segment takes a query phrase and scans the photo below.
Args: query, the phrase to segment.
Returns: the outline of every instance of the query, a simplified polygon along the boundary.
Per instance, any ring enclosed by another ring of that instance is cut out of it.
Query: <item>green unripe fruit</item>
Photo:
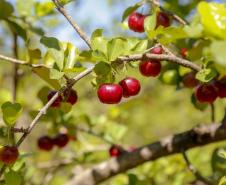
[[[192,94],[191,99],[191,101],[195,108],[201,111],[204,111],[208,106],[208,104],[206,103],[201,103],[196,99],[195,94]]]
[[[163,73],[161,77],[161,81],[165,84],[170,85],[177,85],[180,79],[180,77],[178,73],[178,71],[173,69],[174,70],[168,70]]]

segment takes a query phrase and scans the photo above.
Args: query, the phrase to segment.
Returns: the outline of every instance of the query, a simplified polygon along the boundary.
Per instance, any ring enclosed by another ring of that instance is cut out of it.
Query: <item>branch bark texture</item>
[[[144,163],[148,161],[152,161],[162,157],[168,156],[173,154],[180,153],[183,151],[197,147],[220,141],[226,140],[226,131],[221,125],[217,124],[212,124],[210,125],[205,125],[194,128],[188,131],[170,136],[158,141],[148,145],[141,147],[133,152],[127,153],[117,158],[113,158],[108,161],[98,164],[91,168],[86,170],[82,173],[72,178],[66,185],[95,185],[104,181],[109,178],[118,174],[126,171]]]

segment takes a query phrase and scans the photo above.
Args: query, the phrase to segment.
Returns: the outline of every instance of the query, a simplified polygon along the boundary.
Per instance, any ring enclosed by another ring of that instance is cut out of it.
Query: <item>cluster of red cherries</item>
[[[137,32],[141,33],[145,31],[144,28],[144,21],[147,16],[140,13],[134,12],[129,16],[128,23],[129,28],[134,31]],[[157,13],[156,22],[156,28],[161,25],[161,26],[165,27],[169,27],[171,24],[171,19],[168,14],[167,14],[163,12],[159,12]]]
[[[99,99],[102,103],[109,104],[116,104],[120,102],[122,98],[122,97],[127,98],[132,97],[130,96],[135,96],[139,93],[141,88],[140,83],[138,80],[132,77],[128,77],[119,82],[119,84],[112,84],[108,83],[100,85],[97,92]],[[141,61],[139,67],[140,72],[143,76],[150,77],[155,77],[159,75],[161,71],[161,62],[158,60],[148,60],[146,61]],[[164,52],[163,51],[162,47],[158,46],[149,51],[153,54],[161,54]]]
[[[58,97],[51,105],[51,107],[56,108],[60,107],[61,106],[61,102],[66,102],[72,104],[70,105],[74,105],[77,101],[78,99],[77,92],[75,90],[71,89],[68,91],[67,91],[62,95],[58,96]],[[49,93],[47,97],[48,101],[52,99],[51,98],[58,92],[53,90],[51,91],[49,91]]]
[[[62,148],[66,146],[69,142],[70,138],[68,135],[69,134],[59,133],[61,134],[57,134],[54,138],[52,138],[48,136],[43,136],[39,138],[37,143],[39,148],[40,149],[46,151],[51,151],[55,145],[56,146],[59,148]]]

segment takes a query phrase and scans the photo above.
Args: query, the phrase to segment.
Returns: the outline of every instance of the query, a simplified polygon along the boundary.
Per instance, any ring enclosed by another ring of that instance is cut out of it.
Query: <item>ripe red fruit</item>
[[[151,61],[144,61],[140,62],[139,69],[142,75],[149,77],[150,76],[155,77],[159,75],[161,71],[161,63],[159,61],[153,60]]]
[[[71,90],[69,93],[69,95],[67,95],[67,99],[66,102],[71,103],[69,104],[73,105],[77,102],[78,98],[77,93],[75,90]]]
[[[121,86],[117,84],[112,84],[106,83],[108,84],[102,84],[99,88],[97,92],[99,100],[103,103],[108,104],[116,104],[120,102],[123,95],[123,90]]]
[[[170,17],[165,13],[163,12],[158,12],[157,15],[157,27],[161,25],[164,27],[169,27],[171,23]]]
[[[119,83],[123,89],[123,97],[135,96],[136,95],[139,93],[141,86],[140,88],[140,83],[137,79],[130,77],[128,77],[124,79]]]
[[[155,48],[151,49],[151,53],[154,54],[162,54],[163,52],[163,48],[160,46],[156,46],[158,47],[153,47]]]
[[[218,93],[218,97],[223,98],[225,98],[226,96],[226,77],[223,77],[223,78],[219,80],[214,82],[213,84],[216,89]]]
[[[122,153],[123,152],[121,147],[117,145],[112,145],[110,149],[109,148],[109,153],[111,157],[117,157],[121,155]]]
[[[181,50],[181,54],[183,58],[186,58],[187,56],[187,49],[186,48],[182,48]]]
[[[51,107],[56,107],[54,108],[59,107],[60,107],[60,105],[63,99],[62,100],[62,96],[60,96],[52,103]],[[50,91],[47,97],[48,101],[58,92],[56,91]]]
[[[202,84],[198,86],[196,90],[195,95],[198,101],[202,103],[213,103],[216,99],[218,95],[217,91],[213,84]]]
[[[14,163],[17,159],[19,155],[19,153],[17,147],[13,146],[5,146],[1,149],[0,154],[0,159],[3,163],[9,165],[7,164],[11,164]]]
[[[67,134],[58,134],[53,140],[54,144],[59,147],[61,148],[65,146],[66,146],[69,141],[69,138]]]
[[[135,13],[132,13],[129,17],[128,21],[128,25],[130,29],[136,32],[140,32],[140,33],[144,32],[144,23],[145,15],[143,15],[139,13],[133,12]]]
[[[200,82],[196,79],[195,75],[197,75],[193,72],[188,72],[190,73],[185,74],[182,79],[182,81],[185,87],[190,88],[192,88],[198,85],[199,83]]]
[[[48,136],[43,136],[39,138],[38,141],[38,146],[41,150],[50,151],[53,147],[54,146],[53,139]]]

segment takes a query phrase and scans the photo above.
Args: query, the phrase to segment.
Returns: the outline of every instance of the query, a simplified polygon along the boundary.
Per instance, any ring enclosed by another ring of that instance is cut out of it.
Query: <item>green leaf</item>
[[[131,6],[126,9],[123,14],[122,18],[122,22],[131,14],[140,7],[140,4],[136,4],[133,6]]]
[[[101,61],[108,62],[106,55],[102,52],[98,50],[94,50],[93,52],[92,50],[92,56],[91,60],[96,62]]]
[[[60,50],[61,48],[60,49],[60,44],[58,40],[59,39],[57,39],[53,37],[49,37],[43,36],[40,40],[40,42],[44,45],[49,48],[54,48],[52,49]]]
[[[51,2],[46,2],[40,3],[42,2],[36,2],[35,5],[35,11],[36,15],[40,17],[53,14],[54,12],[55,7],[53,3]]]
[[[22,183],[22,177],[19,172],[18,172],[11,170],[9,172],[5,173],[4,178],[5,176],[5,181],[6,185],[21,185]]]
[[[136,185],[138,180],[137,176],[134,174],[130,174],[132,173],[128,174],[129,184],[130,185]]]
[[[8,2],[7,2],[4,0],[0,0],[0,19],[6,19],[13,13],[14,9],[12,5]]]
[[[71,111],[72,107],[72,105],[71,104],[66,102],[62,102],[60,108],[61,111],[65,113],[69,113]]]
[[[223,154],[221,153],[226,152],[226,148],[224,147],[220,147],[216,149],[215,149],[212,155],[211,163],[212,169],[214,172],[218,172],[219,174],[224,175],[226,174],[226,160],[224,156],[221,155]]]
[[[58,81],[59,80],[51,79],[50,78],[50,69],[46,67],[42,66],[37,66],[39,67],[34,67],[33,66],[32,71],[35,73],[42,79],[45,81],[54,88],[56,89],[60,89],[61,86],[60,85]]]
[[[10,28],[13,32],[14,33],[22,38],[26,41],[27,39],[27,34],[25,29],[20,26],[20,25],[13,21],[9,20],[7,20],[8,23]]]
[[[157,18],[155,17],[157,17],[156,12],[151,15],[145,18],[144,25],[145,30],[147,33],[151,31],[155,30],[156,26],[157,21],[156,23]]]
[[[219,184],[217,185],[226,185],[226,176],[225,176],[221,178]]]
[[[210,47],[210,50],[215,62],[219,65],[221,66],[219,67],[226,67],[226,54],[225,50],[226,46],[226,41],[216,41],[212,42],[212,43]]]
[[[191,98],[191,102],[195,108],[201,111],[203,111],[207,109],[209,105],[206,103],[201,103],[196,99],[195,94],[192,94]]]
[[[113,122],[109,122],[111,123],[108,123],[109,127],[107,127],[106,134],[108,134],[116,141],[122,138],[126,132],[127,131],[127,127],[123,125],[118,124]]]
[[[103,62],[99,62],[99,63],[95,65],[94,70],[94,72],[98,75],[103,75],[104,76],[111,72],[111,66],[107,63]]]
[[[92,50],[97,50],[102,51],[105,55],[107,52],[107,47],[106,47],[108,40],[102,36],[103,31],[102,29],[98,29],[94,31],[91,37],[91,46]]]
[[[62,78],[64,74],[64,72],[60,72],[59,70],[55,69],[50,69],[50,79],[54,79],[58,80]]]
[[[47,53],[49,53],[49,57],[48,55],[49,58],[45,58],[48,60],[44,62],[49,62],[49,63],[53,62],[51,63],[56,64],[59,70],[63,70],[64,66],[64,51],[62,50],[59,51],[54,49],[49,49]]]
[[[219,38],[226,39],[226,16],[226,9],[224,4],[214,3],[208,3],[203,1],[198,4],[198,10],[201,20],[201,22],[204,28],[205,33],[209,36],[211,36]]]
[[[217,75],[217,71],[215,69],[211,68],[206,68],[208,69],[203,69],[196,74],[196,77],[199,81],[204,82],[208,82],[215,78]]]
[[[133,53],[142,53],[147,49],[148,45],[148,40],[142,40],[138,42],[132,50]]]
[[[47,101],[47,98],[48,94],[51,89],[49,87],[45,86],[41,88],[38,93],[37,96],[42,102],[44,105]]]
[[[70,43],[66,43],[67,46],[65,51],[64,54],[64,69],[69,69],[74,68],[76,61],[78,58],[78,50],[74,45]]]
[[[128,46],[126,40],[121,38],[115,38],[111,40],[110,40],[107,45],[107,52],[108,60],[110,61],[114,61],[116,58],[125,53],[128,52]]]
[[[17,119],[20,115],[22,111],[22,106],[18,103],[5,102],[1,107],[3,115],[3,119],[5,123],[9,126],[13,126],[15,124]]]
[[[30,1],[26,0],[16,0],[16,8],[19,14],[19,15],[27,17],[31,16],[33,14],[34,0],[28,0]]]
[[[196,23],[196,24],[187,25],[184,27],[184,31],[185,31],[189,38],[198,38],[202,36],[203,32],[203,27],[200,23]]]
[[[33,49],[35,50],[29,49],[28,48],[28,53],[31,61],[35,59],[41,59],[42,58],[41,53],[42,52],[38,49]]]

